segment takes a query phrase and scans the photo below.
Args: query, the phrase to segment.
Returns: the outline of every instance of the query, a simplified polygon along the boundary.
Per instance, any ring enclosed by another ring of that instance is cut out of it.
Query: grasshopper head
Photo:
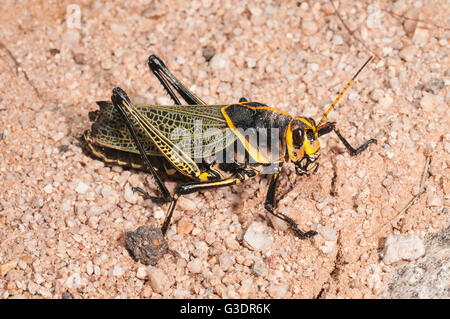
[[[320,155],[320,144],[318,138],[318,131],[314,120],[310,118],[305,118],[300,117],[292,119],[286,131],[286,143],[289,160],[295,164],[296,168],[296,174],[299,175],[309,174],[313,171],[317,170],[318,166],[318,162],[317,161]]]

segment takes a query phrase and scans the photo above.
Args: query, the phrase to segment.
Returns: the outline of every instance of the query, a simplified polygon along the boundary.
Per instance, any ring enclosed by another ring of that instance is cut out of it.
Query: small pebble
[[[213,46],[209,45],[206,46],[202,48],[202,54],[206,61],[208,62],[215,56],[216,52],[215,48]]]
[[[178,201],[177,206],[180,209],[186,211],[195,211],[197,207],[196,203],[192,200],[186,197],[180,197]]]
[[[428,43],[428,42],[430,38],[430,33],[427,29],[423,28],[416,28],[416,29],[413,36],[413,40],[416,46],[421,47]]]
[[[411,45],[409,46],[407,46],[400,50],[399,55],[402,58],[406,61],[409,62],[413,62],[416,57],[416,53],[417,51],[415,46]]]
[[[73,273],[73,274],[69,276],[66,280],[65,284],[67,288],[72,289],[77,289],[81,288],[81,278],[79,273]]]
[[[302,21],[302,29],[305,34],[309,36],[314,35],[318,30],[319,29],[317,23],[312,20],[308,19],[306,19]]]
[[[234,265],[235,261],[235,257],[227,253],[224,253],[219,256],[219,264],[221,268],[223,271],[227,271]]]
[[[258,258],[256,258],[253,265],[252,269],[255,275],[260,276],[262,276],[264,273],[265,265],[262,259]]]
[[[186,220],[182,219],[178,221],[177,226],[177,233],[181,235],[186,235],[190,233],[193,229],[194,228],[194,224]]]
[[[330,241],[326,241],[323,245],[318,248],[325,254],[331,254],[333,251],[335,245],[334,242]]]
[[[183,56],[179,55],[176,57],[176,61],[179,65],[183,65],[185,64],[185,60]]]
[[[437,106],[441,104],[443,102],[442,100],[442,96],[429,93],[425,93],[423,97],[420,102],[420,106],[422,107],[423,111],[428,113],[432,113],[436,110]]]
[[[141,266],[137,268],[136,276],[137,278],[143,280],[147,279],[148,274],[147,273],[146,267]]]
[[[166,274],[161,269],[153,267],[151,267],[148,271],[148,275],[151,287],[152,287],[153,291],[160,294],[164,292],[168,285],[168,278]]]
[[[124,195],[125,200],[130,203],[132,204],[136,204],[138,199],[138,195],[134,192],[133,191],[130,185],[130,184],[127,183],[125,186]]]
[[[53,188],[51,184],[49,184],[44,187],[44,192],[48,194],[51,194],[53,192]]]
[[[407,11],[408,12],[404,15],[405,19],[403,25],[404,30],[407,36],[411,38],[413,36],[417,26],[419,15],[419,10],[415,8],[412,8]]]
[[[119,35],[119,36],[124,34],[126,31],[127,30],[127,26],[123,24],[113,23],[109,26],[111,26],[111,30],[114,34]]]
[[[326,228],[321,228],[319,231],[320,235],[326,240],[330,241],[334,241],[334,243],[337,239],[337,233],[334,229]]]
[[[165,213],[163,209],[159,206],[154,206],[153,210],[154,218],[158,219],[162,219],[165,215]]]
[[[427,82],[424,87],[425,91],[430,92],[436,94],[445,86],[445,82],[441,79],[437,78],[434,78]]]
[[[62,295],[62,299],[73,299],[73,296],[68,292],[64,292]]]
[[[80,194],[84,194],[88,191],[89,187],[90,186],[82,181],[80,181],[75,189],[76,192]]]
[[[332,39],[332,43],[335,45],[342,45],[344,44],[344,40],[342,36],[337,34],[335,34]]]
[[[196,274],[201,273],[203,265],[201,259],[199,258],[195,258],[187,264],[187,268],[189,271],[190,272]]]
[[[253,222],[247,230],[244,236],[244,243],[250,248],[257,251],[261,250],[265,250],[273,245],[273,238],[269,231],[268,227],[264,224],[260,222]]]
[[[117,265],[115,266],[114,267],[112,271],[112,275],[115,276],[122,276],[124,273],[124,269]]]
[[[74,46],[74,47],[79,43],[81,36],[77,29],[68,29],[62,36],[62,41],[66,44],[70,46]]]
[[[230,66],[230,60],[227,54],[225,53],[218,53],[214,55],[210,61],[210,67],[214,70],[218,71],[226,68]]]
[[[13,261],[8,262],[0,265],[0,277],[2,277],[7,274],[10,270],[15,268],[17,265],[18,264],[17,261],[13,260]]]

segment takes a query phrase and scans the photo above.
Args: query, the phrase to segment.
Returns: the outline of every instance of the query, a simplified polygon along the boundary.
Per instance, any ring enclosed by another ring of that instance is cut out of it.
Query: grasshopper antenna
[[[338,102],[349,87],[357,77],[359,74],[365,67],[373,58],[373,56],[371,56],[357,72],[353,77],[347,84],[342,91],[341,91],[336,99],[323,116],[320,121],[317,127],[321,127],[320,126],[327,117],[329,114],[335,107]]]

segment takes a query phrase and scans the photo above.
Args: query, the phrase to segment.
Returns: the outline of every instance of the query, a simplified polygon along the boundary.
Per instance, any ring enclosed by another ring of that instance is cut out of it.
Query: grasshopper
[[[203,190],[239,184],[262,173],[271,175],[264,206],[268,212],[288,223],[296,236],[302,239],[314,236],[318,233],[312,230],[302,231],[291,217],[277,211],[275,193],[283,163],[289,161],[294,163],[296,175],[307,175],[317,171],[319,166],[320,148],[319,137],[333,131],[338,137],[352,156],[356,156],[368,148],[369,144],[378,142],[374,139],[370,139],[355,149],[342,135],[334,122],[325,122],[328,115],[351,84],[373,57],[369,58],[347,84],[317,124],[311,117],[297,117],[267,105],[241,98],[238,103],[209,105],[188,89],[170,72],[162,60],[152,54],[148,59],[149,68],[161,83],[175,105],[134,105],[120,87],[114,88],[110,102],[102,101],[97,103],[101,109],[94,114],[92,129],[84,133],[86,144],[94,155],[106,161],[134,167],[146,167],[150,171],[162,193],[162,197],[151,196],[140,188],[135,189],[154,202],[166,202],[170,203],[161,231],[164,236],[168,229],[178,198],[182,195]],[[169,175],[178,172],[192,181],[177,186],[173,195],[169,192],[155,168],[154,164],[161,164]],[[195,138],[183,138],[173,132],[181,129]],[[182,98],[187,105],[183,105],[174,91]],[[227,150],[226,160],[219,156]]]

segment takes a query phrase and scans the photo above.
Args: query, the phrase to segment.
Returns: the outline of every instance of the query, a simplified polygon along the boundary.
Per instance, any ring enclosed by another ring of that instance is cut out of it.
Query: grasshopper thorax
[[[286,139],[287,155],[290,161],[294,163],[296,168],[296,174],[301,175],[308,174],[318,168],[318,163],[317,161],[320,155],[320,144],[318,138],[318,131],[314,120],[310,118],[297,117],[292,119],[286,131]]]

